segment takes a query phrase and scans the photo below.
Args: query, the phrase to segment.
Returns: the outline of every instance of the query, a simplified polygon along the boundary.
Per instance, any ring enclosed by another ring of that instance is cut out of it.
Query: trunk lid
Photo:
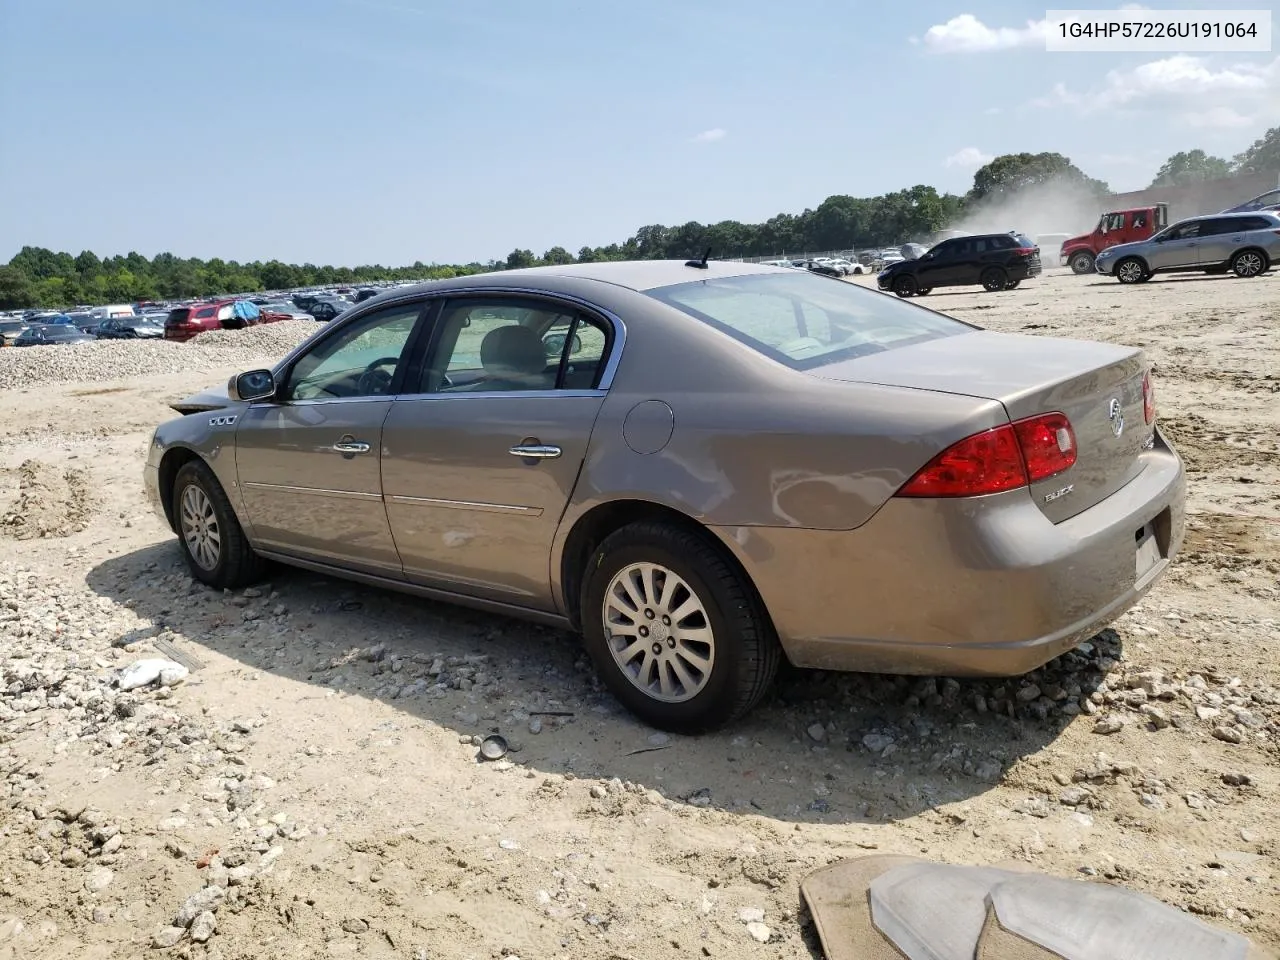
[[[1031,496],[1047,518],[1056,523],[1076,515],[1119,490],[1142,471],[1141,452],[1150,445],[1154,427],[1145,423],[1142,382],[1149,366],[1141,349],[1095,342],[976,331],[886,351],[814,369],[808,373],[822,378],[920,389],[1000,401],[1012,421],[1055,411],[1068,416],[1076,436],[1077,460],[1070,469],[1030,486]]]

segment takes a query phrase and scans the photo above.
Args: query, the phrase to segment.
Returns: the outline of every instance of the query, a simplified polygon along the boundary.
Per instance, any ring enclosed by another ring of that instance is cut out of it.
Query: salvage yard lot
[[[186,344],[119,343],[0,352],[0,566],[0,770],[8,793],[0,820],[0,958],[139,957],[211,876],[225,890],[207,946],[182,937],[174,956],[243,957],[802,957],[817,955],[796,884],[817,866],[876,849],[971,863],[1023,862],[1060,875],[1112,878],[1280,948],[1280,495],[1280,277],[1157,280],[1138,288],[1054,271],[1011,292],[936,291],[920,303],[996,330],[1116,341],[1145,347],[1155,361],[1159,420],[1188,463],[1188,538],[1178,565],[1115,629],[1030,676],[1006,681],[957,681],[794,673],[742,725],[702,738],[668,737],[638,725],[601,688],[576,642],[554,631],[281,569],[259,590],[224,596],[190,581],[173,538],[144,503],[139,476],[150,432],[173,401],[278,356],[311,326],[280,323]],[[114,671],[140,658],[176,652],[197,667],[181,687],[123,694],[106,685]],[[479,763],[473,739],[498,730],[514,749],[499,763]],[[771,937],[742,921],[760,909]]]

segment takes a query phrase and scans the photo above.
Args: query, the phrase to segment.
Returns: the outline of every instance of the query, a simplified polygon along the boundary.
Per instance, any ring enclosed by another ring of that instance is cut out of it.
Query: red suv
[[[164,330],[164,339],[181,342],[189,340],[199,334],[207,331],[224,329],[224,321],[232,319],[235,300],[221,300],[176,308],[170,311],[165,321]]]

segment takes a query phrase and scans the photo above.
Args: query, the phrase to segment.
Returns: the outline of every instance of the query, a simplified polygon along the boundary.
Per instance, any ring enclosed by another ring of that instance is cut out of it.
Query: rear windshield
[[[804,370],[974,330],[967,324],[844,281],[805,273],[789,272],[703,280],[647,290],[646,294],[708,324],[793,369]]]
[[[180,324],[186,322],[191,311],[189,308],[177,308],[169,312],[165,323],[174,324]]]
[[[1025,234],[1017,233],[1012,236],[1018,247],[1029,248],[1037,246],[1038,244]]]

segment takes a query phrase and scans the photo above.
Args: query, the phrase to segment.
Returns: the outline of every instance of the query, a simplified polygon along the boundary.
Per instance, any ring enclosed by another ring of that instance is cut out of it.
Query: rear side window
[[[967,332],[973,329],[966,324],[850,283],[805,273],[754,275],[699,281],[651,289],[644,293],[718,330],[792,369],[806,370],[865,355]]]
[[[197,311],[193,316],[197,319],[205,319],[213,317],[214,313],[214,308],[205,308]]]

